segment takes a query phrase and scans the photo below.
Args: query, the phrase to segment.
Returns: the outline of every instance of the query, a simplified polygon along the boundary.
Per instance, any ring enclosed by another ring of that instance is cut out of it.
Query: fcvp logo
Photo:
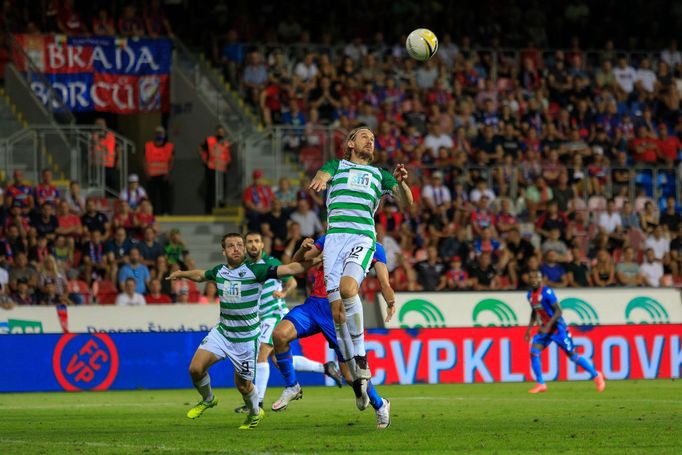
[[[109,336],[105,334],[68,334],[61,337],[53,353],[53,370],[57,380],[64,390],[69,391],[94,390],[107,390],[113,382],[118,372],[119,362],[119,356],[115,345]]]

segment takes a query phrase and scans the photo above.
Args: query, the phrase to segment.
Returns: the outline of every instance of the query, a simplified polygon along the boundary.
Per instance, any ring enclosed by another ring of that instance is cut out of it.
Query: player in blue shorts
[[[557,344],[571,360],[588,372],[596,383],[597,391],[602,392],[605,388],[605,380],[602,373],[597,371],[592,363],[575,352],[571,334],[562,316],[562,311],[560,307],[554,290],[548,286],[543,286],[541,271],[535,270],[530,272],[529,279],[531,287],[526,297],[532,308],[530,320],[524,338],[527,343],[530,339],[531,329],[537,322],[540,326],[539,332],[533,337],[530,353],[532,369],[535,375],[537,383],[528,393],[536,394],[547,391],[547,387],[543,379],[540,355],[543,350],[553,342]]]
[[[353,380],[349,370],[338,347],[335,328],[324,280],[324,271],[321,264],[315,276],[311,294],[303,304],[292,309],[277,326],[273,334],[273,339],[278,366],[285,379],[286,386],[280,398],[271,406],[274,411],[285,410],[289,402],[302,398],[302,391],[293,367],[290,343],[294,340],[322,333],[331,347],[335,351],[347,383],[352,384]],[[386,322],[388,322],[395,312],[395,299],[394,292],[390,285],[385,252],[382,245],[377,243],[372,262],[381,285],[382,293],[388,305]],[[369,380],[367,390],[369,402],[375,410],[377,418],[377,429],[384,429],[390,427],[390,401],[382,398]],[[315,247],[306,258],[309,260],[320,254],[324,247],[325,235],[315,242]],[[362,411],[368,406],[363,403],[360,390],[354,390],[356,397],[356,403]]]

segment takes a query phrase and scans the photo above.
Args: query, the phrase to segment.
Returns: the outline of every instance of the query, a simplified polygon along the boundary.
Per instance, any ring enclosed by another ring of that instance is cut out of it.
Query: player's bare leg
[[[216,406],[218,402],[213,393],[210,382],[210,377],[207,370],[214,364],[221,360],[215,354],[203,349],[197,349],[191,361],[189,368],[189,373],[195,387],[200,394],[202,398],[195,406],[188,411],[187,417],[193,419],[200,417],[206,409]]]
[[[239,429],[246,430],[252,429],[258,426],[265,414],[263,410],[259,405],[258,400],[258,394],[256,388],[251,381],[243,378],[235,372],[234,378],[236,387],[242,395],[245,404],[248,410],[248,415]]]

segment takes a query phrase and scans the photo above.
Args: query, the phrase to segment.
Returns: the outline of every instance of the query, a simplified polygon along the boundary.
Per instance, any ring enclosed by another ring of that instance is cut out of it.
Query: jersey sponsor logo
[[[225,281],[224,286],[225,286],[224,291],[224,296],[228,302],[233,303],[239,303],[241,299],[242,295],[241,290],[241,281]]]
[[[366,190],[370,188],[371,182],[371,173],[369,172],[358,169],[350,169],[349,172],[348,183],[350,188],[358,190]]]
[[[628,324],[635,324],[639,323],[644,324],[665,324],[670,323],[670,318],[668,312],[662,304],[656,300],[647,296],[633,298],[628,304],[625,311],[625,317]]]
[[[569,325],[599,325],[600,323],[598,314],[594,307],[584,300],[574,297],[571,297],[561,300],[560,305],[563,315]]]
[[[438,307],[429,301],[421,299],[414,299],[405,303],[401,308],[399,314],[400,328],[428,328],[445,327],[445,317]],[[409,322],[416,319],[419,322]]]
[[[482,300],[474,307],[472,314],[472,319],[475,327],[506,327],[518,325],[518,319],[516,314],[512,308],[507,304],[500,300],[491,298]]]
[[[52,360],[53,370],[58,382],[63,389],[67,391],[94,390],[107,390],[116,378],[119,366],[119,358],[117,349],[112,339],[106,334],[100,333],[96,334],[67,334],[62,336],[58,342],[53,353]]]

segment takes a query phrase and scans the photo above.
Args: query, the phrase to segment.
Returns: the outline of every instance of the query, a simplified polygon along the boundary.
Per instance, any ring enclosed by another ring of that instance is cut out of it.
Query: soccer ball
[[[426,61],[435,55],[438,49],[438,40],[435,34],[429,30],[422,27],[411,32],[408,36],[406,42],[406,49],[411,58],[421,61]]]

